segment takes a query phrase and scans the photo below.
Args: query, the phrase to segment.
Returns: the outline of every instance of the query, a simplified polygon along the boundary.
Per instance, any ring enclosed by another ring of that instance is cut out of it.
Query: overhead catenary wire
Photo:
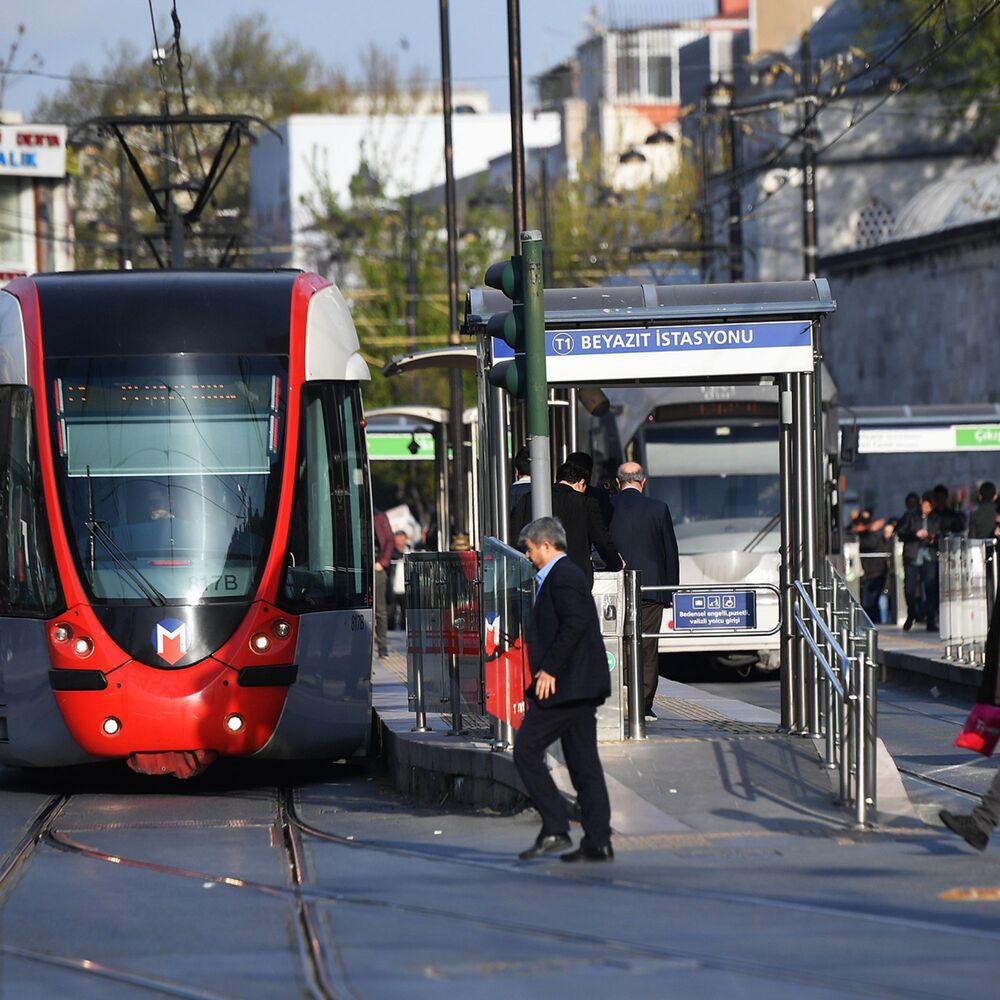
[[[827,150],[841,140],[855,127],[882,108],[884,104],[907,89],[975,27],[984,18],[990,15],[1000,4],[1000,0],[990,0],[979,10],[972,12],[966,25],[962,28],[951,32],[948,40],[935,48],[926,56],[903,68],[904,75],[897,85],[881,96],[875,106],[852,118],[847,127],[817,151],[817,155]],[[811,113],[807,114],[798,128],[787,137],[787,141],[777,150],[769,154],[765,158],[738,171],[721,174],[712,179],[718,183],[738,181],[760,173],[778,164],[782,158],[814,125],[819,115],[841,97],[835,91],[815,99]],[[741,220],[745,221],[787,185],[788,179],[784,178],[776,189],[763,195],[741,213]],[[701,204],[702,210],[719,205],[727,199],[728,193],[723,193]],[[938,10],[948,0],[933,0],[927,10]],[[921,25],[926,24],[926,17],[918,19]],[[873,81],[872,87],[885,81]],[[857,101],[863,95],[851,95]],[[917,36],[908,32],[909,39]],[[896,51],[903,46],[899,45],[892,51]]]

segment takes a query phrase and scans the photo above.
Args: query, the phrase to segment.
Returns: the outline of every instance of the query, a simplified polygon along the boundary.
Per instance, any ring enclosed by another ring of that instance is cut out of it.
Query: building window
[[[648,86],[650,97],[667,100],[672,99],[672,60],[670,56],[651,56],[648,61]]]
[[[860,210],[856,226],[855,243],[856,248],[864,248],[882,244],[890,238],[895,222],[894,215],[890,207],[879,199],[874,197]]]
[[[639,41],[636,33],[620,34],[618,41],[617,76],[617,98],[638,99],[640,87]]]

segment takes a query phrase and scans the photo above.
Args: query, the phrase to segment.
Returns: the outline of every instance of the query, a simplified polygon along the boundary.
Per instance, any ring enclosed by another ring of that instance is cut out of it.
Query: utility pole
[[[439,0],[439,16],[442,75],[442,110],[444,125],[445,163],[445,183],[449,324],[449,345],[460,345],[458,310],[457,268],[457,230],[452,135],[452,104],[449,7],[448,0]],[[452,504],[452,537],[466,533],[466,488],[462,383],[461,370],[453,366],[449,371],[450,400],[449,411],[449,427],[453,453]]]
[[[521,233],[526,229],[525,183],[525,163],[524,159],[520,29],[520,9],[519,0],[507,0],[508,30],[508,61],[511,137],[512,201],[514,254],[520,252],[519,242]]]
[[[812,68],[810,36],[807,30],[801,37],[801,74],[803,118],[802,145],[800,157],[803,189],[802,208],[803,266],[805,277],[810,280],[816,277],[818,239],[816,209],[816,191],[815,184],[817,128],[815,122],[817,97]]]
[[[730,265],[729,271],[730,281],[734,282],[743,281],[742,201],[741,196],[741,178],[740,173],[742,157],[739,139],[739,124],[731,105],[727,109],[730,156],[729,223]]]
[[[418,287],[415,246],[413,194],[406,196],[404,211],[406,270],[406,298],[405,325],[408,351],[415,352],[417,345],[417,309]]]
[[[700,102],[700,113],[698,117],[701,191],[700,222],[701,235],[700,244],[700,270],[702,283],[707,283],[711,265],[710,246],[715,242],[712,215],[709,199],[709,161],[707,147],[708,123],[708,91],[707,87]]]
[[[119,268],[123,270],[130,266],[131,254],[131,202],[128,181],[128,167],[123,149],[119,148],[118,153],[119,220]]]

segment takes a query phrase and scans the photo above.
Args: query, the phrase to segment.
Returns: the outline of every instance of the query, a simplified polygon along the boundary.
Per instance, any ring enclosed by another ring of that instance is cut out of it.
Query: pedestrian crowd
[[[928,631],[937,631],[939,606],[938,559],[941,540],[948,535],[987,538],[1000,537],[1000,513],[998,509],[996,484],[986,480],[979,487],[977,508],[967,517],[942,483],[920,494],[911,491],[905,498],[905,508],[901,516],[888,518],[876,517],[871,507],[851,511],[847,532],[858,543],[861,557],[861,602],[868,617],[876,624],[889,622],[894,543],[897,538],[902,545],[902,561],[906,607],[904,630],[909,631],[915,623],[923,623]]]

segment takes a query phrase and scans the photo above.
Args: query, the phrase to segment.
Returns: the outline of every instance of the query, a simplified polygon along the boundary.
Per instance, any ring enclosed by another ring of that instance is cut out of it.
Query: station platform
[[[836,805],[836,772],[823,768],[819,751],[812,739],[780,733],[778,715],[771,710],[705,692],[686,684],[661,677],[654,707],[657,719],[647,723],[646,740],[602,743],[599,750],[608,782],[616,852],[664,847],[739,850],[744,843],[791,836],[850,837],[855,835],[852,811]],[[510,813],[529,806],[509,751],[492,751],[488,731],[450,735],[450,717],[428,714],[429,733],[413,733],[414,715],[407,707],[405,658],[402,635],[395,638],[390,656],[378,661],[374,674],[373,699],[384,758],[396,789],[411,798],[428,805],[458,804]],[[879,827],[904,833],[926,829],[914,813],[892,758],[879,744]],[[572,785],[554,746],[550,766],[557,784],[572,799]]]
[[[917,674],[968,687],[978,688],[982,678],[982,667],[944,660],[944,645],[936,632],[928,632],[922,624],[916,623],[911,631],[905,632],[897,625],[878,625],[878,659],[890,676],[894,672]]]

